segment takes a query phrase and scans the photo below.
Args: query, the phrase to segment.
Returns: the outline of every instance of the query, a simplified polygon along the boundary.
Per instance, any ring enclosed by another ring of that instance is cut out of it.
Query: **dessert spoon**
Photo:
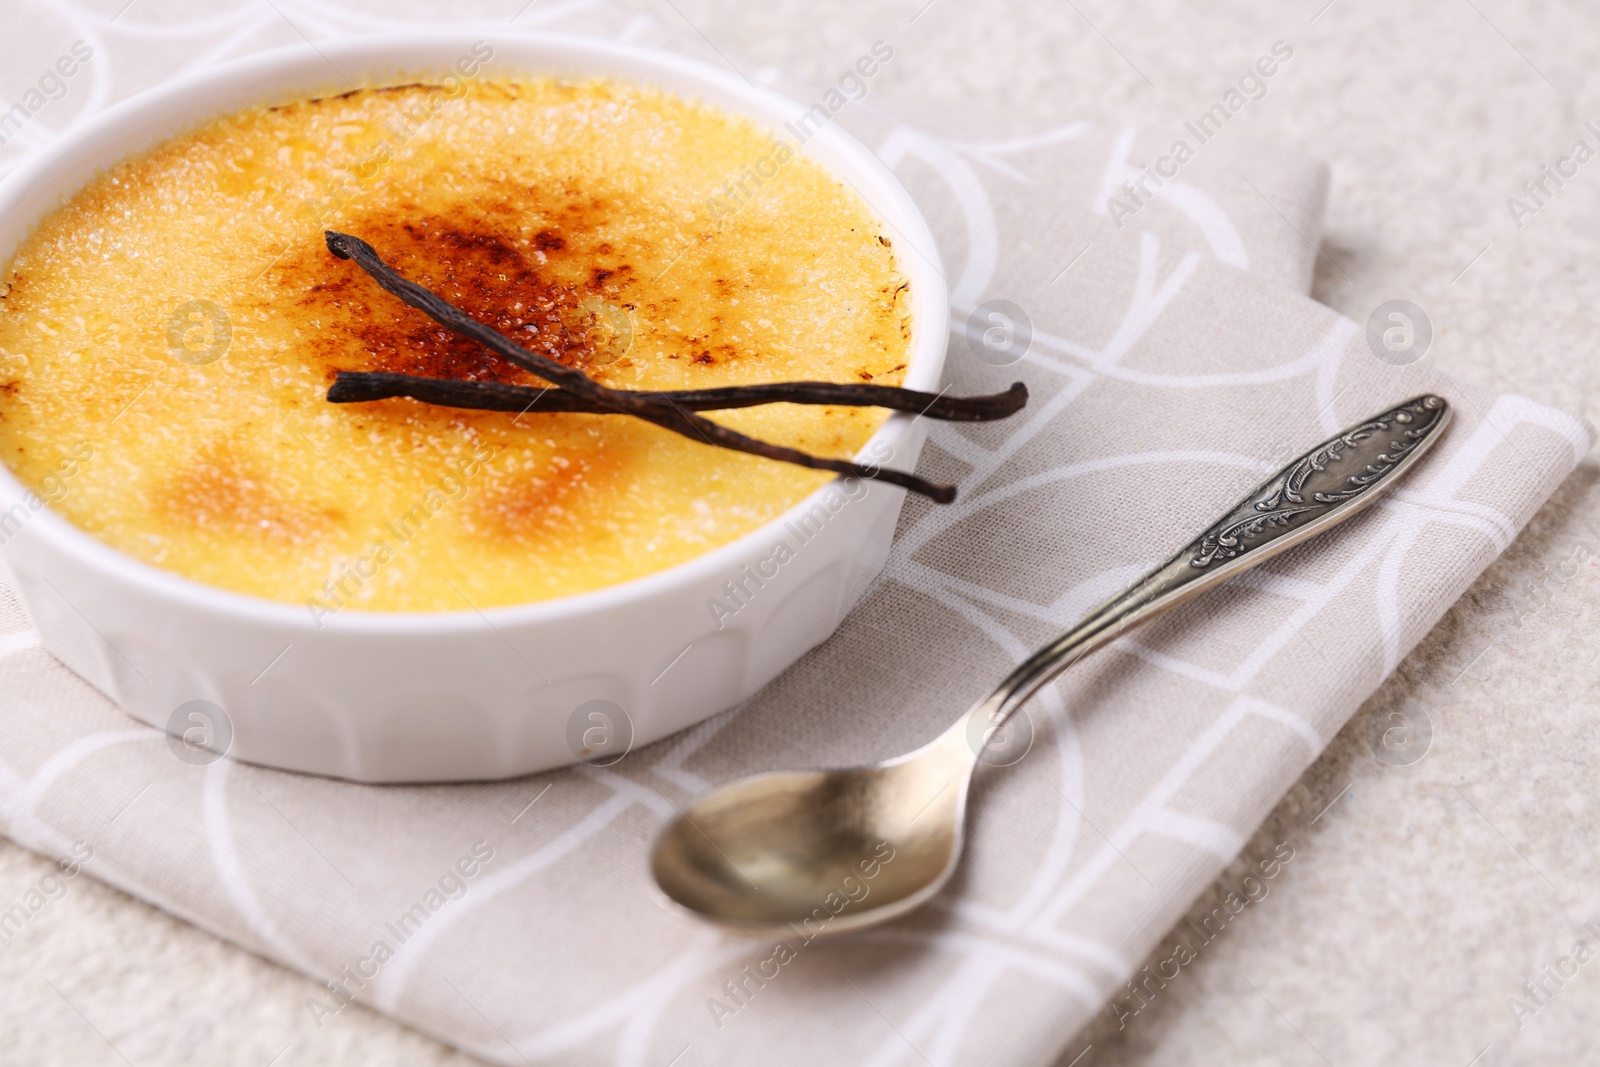
[[[897,918],[926,902],[946,884],[960,860],[970,780],[991,739],[1032,695],[1078,659],[1135,626],[1333,526],[1371,504],[1437,441],[1452,417],[1446,400],[1427,393],[1365,420],[1297,457],[1177,554],[1015,668],[992,693],[972,707],[939,736],[915,751],[863,767],[761,773],[726,783],[688,805],[661,831],[650,858],[653,880],[671,901],[702,919],[752,935],[799,933],[807,937],[861,929]]]

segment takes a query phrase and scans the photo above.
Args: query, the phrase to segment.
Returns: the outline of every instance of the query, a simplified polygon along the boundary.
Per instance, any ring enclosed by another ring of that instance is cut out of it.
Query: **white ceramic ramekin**
[[[602,759],[613,758],[630,732],[635,746],[681,730],[749,696],[829,634],[884,563],[904,492],[881,484],[835,481],[771,524],[686,563],[594,593],[477,613],[340,613],[315,626],[307,608],[230,593],[136,561],[94,539],[54,514],[0,466],[0,540],[45,648],[133,716],[171,732],[200,726],[202,743],[229,744],[229,756],[276,767],[371,782],[501,778],[574,762],[599,744]],[[343,90],[343,77],[364,84],[447,72],[488,45],[494,54],[475,76],[521,72],[640,80],[752,117],[782,137],[808,106],[703,64],[641,48],[565,35],[465,30],[456,35],[405,33],[274,51],[180,78],[110,109],[38,154],[0,184],[0,262],[6,261],[45,214],[108,166],[218,114],[257,102]],[[915,204],[893,175],[865,148],[829,122],[800,149],[857,190],[886,223],[911,282],[914,321],[907,387],[937,390],[947,340],[947,295],[934,242]],[[917,419],[898,413],[868,442],[863,458],[904,469],[914,466],[924,434]]]

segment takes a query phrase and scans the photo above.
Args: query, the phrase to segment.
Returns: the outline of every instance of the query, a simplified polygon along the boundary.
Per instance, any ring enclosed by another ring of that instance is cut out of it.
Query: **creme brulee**
[[[323,400],[336,369],[377,370],[531,384],[533,377],[386,295],[360,269],[325,250],[324,228],[367,239],[392,266],[521,342],[618,388],[676,389],[801,379],[900,384],[910,339],[907,287],[879,221],[857,194],[748,120],[638,84],[529,78],[468,84],[449,96],[425,84],[371,89],[230,114],[109,170],[44,219],[0,279],[0,459],[70,521],[122,552],[211,585],[324,610],[461,610],[526,602],[595,589],[677,564],[767,523],[831,476],[706,446],[626,416],[462,412],[399,399],[339,406]],[[860,449],[885,416],[878,410],[775,405],[707,414],[753,436],[842,459]]]

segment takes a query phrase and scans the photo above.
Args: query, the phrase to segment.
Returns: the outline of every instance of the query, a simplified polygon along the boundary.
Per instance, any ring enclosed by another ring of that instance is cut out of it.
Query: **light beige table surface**
[[[1600,1062],[1600,938],[1580,926],[1600,922],[1600,734],[1600,471],[1590,459],[1326,751],[1245,849],[1238,870],[1289,842],[1295,856],[1266,899],[1249,907],[1137,1015],[1104,1018],[1067,1049],[1059,1065],[1540,1064]],[[1293,43],[1296,59],[1229,131],[1297,143],[1332,166],[1333,182],[1314,296],[1361,322],[1386,299],[1408,298],[1426,309],[1436,333],[1429,359],[1461,378],[1596,416],[1595,328],[1600,322],[1600,158],[1591,162],[1518,230],[1505,202],[1581,138],[1600,151],[1584,121],[1600,121],[1600,9],[1576,0],[1516,4],[1505,0],[1307,0],[1181,5],[1174,0],[1068,0],[1064,3],[844,0],[755,4],[721,0],[633,0],[667,22],[690,23],[721,48],[824,81],[892,26],[898,54],[873,91],[1026,111],[1040,117],[1176,124],[1201,112],[1275,39]],[[0,1064],[465,1064],[477,1062],[365,1010],[346,1011],[321,1031],[306,1027],[304,1002],[317,986],[83,877],[0,951]],[[20,898],[50,865],[0,840],[0,902]],[[1421,761],[1399,767],[1378,761],[1379,733],[1407,725],[1432,738]],[[524,2],[484,2],[450,8],[505,20]],[[1577,972],[1530,998],[1522,986],[1560,965]],[[1195,908],[1196,921],[1239,881],[1231,872]],[[1581,937],[1597,951],[1594,961],[1560,964]],[[301,39],[285,22],[277,44]]]

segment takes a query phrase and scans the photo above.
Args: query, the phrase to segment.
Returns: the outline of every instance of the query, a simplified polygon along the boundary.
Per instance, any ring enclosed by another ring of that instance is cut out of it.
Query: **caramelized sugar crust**
[[[602,587],[681,562],[760,526],[827,481],[828,475],[716,450],[625,417],[454,412],[402,400],[339,406],[321,399],[337,369],[366,369],[539,385],[528,373],[393,300],[353,265],[328,254],[321,233],[331,227],[368,239],[394,267],[531,348],[615,387],[673,389],[792,379],[901,382],[910,336],[906,283],[879,222],[855,193],[742,119],[641,85],[528,79],[468,84],[454,98],[427,84],[372,89],[230,114],[109,171],[44,220],[0,279],[0,459],[71,521],[125,553],[215,586],[331,610],[462,610],[531,601]],[[746,433],[838,458],[853,455],[884,419],[882,411],[778,405],[711,415]]]

